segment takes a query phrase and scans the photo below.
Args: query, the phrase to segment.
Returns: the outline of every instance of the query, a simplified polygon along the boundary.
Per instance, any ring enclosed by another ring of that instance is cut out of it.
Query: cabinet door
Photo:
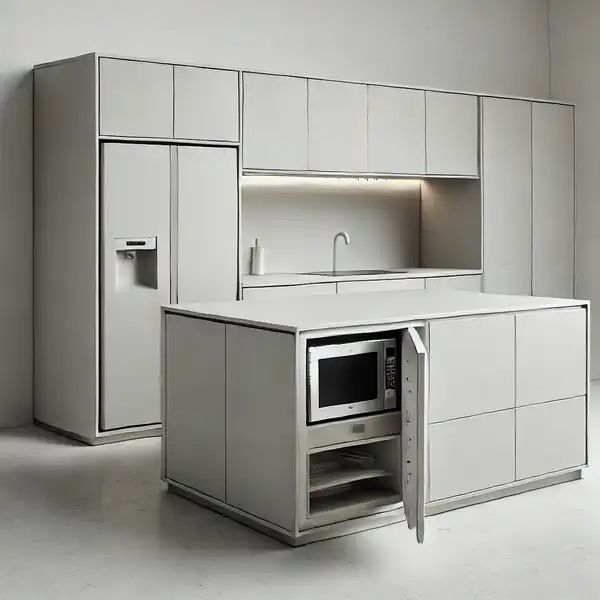
[[[417,331],[412,327],[405,331],[402,341],[402,379],[401,383],[402,397],[402,494],[405,514],[409,529],[416,529],[416,536],[419,543],[424,542],[424,510],[426,497],[428,462],[427,452],[428,444],[428,389],[427,354],[426,349]]]
[[[101,233],[103,257],[101,322],[102,326],[101,356],[102,361],[101,428],[107,430],[160,422],[160,306],[170,302],[170,151],[168,146],[155,145],[106,143],[102,148],[102,216]],[[133,254],[119,251],[121,238],[156,238],[156,250],[139,250]]]
[[[296,340],[294,335],[240,326],[226,325],[226,401],[225,405],[227,433],[226,476],[227,503],[257,517],[291,532],[294,528],[299,494],[296,468],[300,445],[296,412],[297,400]]]
[[[426,289],[431,290],[456,290],[481,292],[481,276],[476,275],[474,276],[464,276],[448,277],[426,278]]]
[[[337,284],[337,294],[356,293],[374,292],[381,291],[397,291],[406,290],[425,289],[425,284],[424,279],[390,279],[386,280],[365,281],[343,282]]]
[[[483,117],[483,286],[485,292],[527,295],[531,294],[532,198],[531,102],[484,97],[482,107]]]
[[[396,173],[421,175],[425,173],[425,91],[369,85],[368,90],[368,171],[372,173]]]
[[[430,447],[429,473],[430,477],[429,500],[431,502],[507,484],[515,481],[515,409],[482,415],[431,425],[429,429]]]
[[[165,380],[168,409],[164,425],[165,463],[165,477],[225,502],[225,408],[226,404],[225,387],[225,325],[208,321],[176,315],[167,315],[165,331]]]
[[[239,73],[234,71],[192,67],[174,66],[174,134],[176,138],[237,142],[239,138]]]
[[[244,110],[243,167],[249,169],[295,170],[308,171],[308,135],[307,80],[302,78],[253,74],[246,73],[243,77],[244,92],[243,99]]]
[[[181,146],[177,150],[177,302],[222,301],[236,300],[238,275],[238,215],[237,150],[232,148]]]
[[[426,92],[426,137],[427,159],[427,173],[433,175],[448,175],[477,176],[479,172],[479,128],[478,97],[469,95],[437,92]]]
[[[243,288],[243,300],[274,300],[282,298],[286,298],[299,296],[318,295],[334,295],[336,292],[336,283],[327,283],[323,284],[303,285],[283,286],[248,288]]]
[[[309,149],[309,170],[359,173],[367,171],[367,85],[315,80],[309,80],[308,85]]]
[[[108,59],[102,58],[99,62],[99,106],[100,134],[131,137],[146,137],[169,138],[173,137],[173,65],[128,60]]]
[[[519,406],[585,395],[587,385],[587,320],[586,309],[573,309],[543,310],[516,316],[516,353],[517,359],[516,382],[516,404]]]
[[[514,349],[514,318],[511,314],[432,321],[429,330],[430,368],[430,422],[444,421],[461,417],[506,409],[515,406],[514,385],[515,362]]]
[[[524,479],[583,465],[587,462],[586,451],[587,444],[586,421],[586,397],[575,398],[518,408],[516,412],[516,479]]]
[[[571,298],[574,294],[575,197],[574,166],[574,107],[540,103],[532,103],[533,176],[533,232],[532,283],[533,295]]]

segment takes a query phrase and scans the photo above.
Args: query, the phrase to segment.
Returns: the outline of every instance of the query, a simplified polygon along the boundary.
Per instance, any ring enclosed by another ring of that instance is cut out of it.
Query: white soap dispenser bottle
[[[254,245],[251,249],[251,275],[264,275],[265,271],[265,263],[264,248],[259,245],[258,239],[254,239]]]

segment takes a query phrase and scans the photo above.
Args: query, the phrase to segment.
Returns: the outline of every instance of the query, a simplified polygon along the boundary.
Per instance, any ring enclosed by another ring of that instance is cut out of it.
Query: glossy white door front
[[[363,173],[367,171],[367,85],[319,80],[308,80],[309,155],[309,169],[313,171]]]
[[[426,96],[426,129],[427,173],[431,175],[468,176],[476,177],[479,173],[479,126],[478,97],[470,95],[427,91]]]
[[[103,255],[101,327],[102,376],[100,417],[102,429],[108,430],[160,422],[160,306],[170,302],[170,147],[161,145],[125,144],[105,143],[102,147],[102,247]],[[117,251],[124,246],[124,239],[153,238],[156,243],[156,250]]]
[[[307,171],[309,167],[308,160],[308,99],[307,80],[303,78],[246,73],[243,77],[244,94],[243,99],[244,108],[243,167],[249,169]]]
[[[531,102],[494,98],[484,98],[482,102],[483,142],[483,291],[490,293],[531,295],[532,193]]]
[[[368,171],[372,173],[392,173],[421,175],[425,173],[425,91],[369,85],[368,90]]]
[[[127,137],[142,137],[173,138],[173,65],[139,61],[101,58],[99,62],[99,120],[100,134]]]
[[[180,146],[177,151],[177,302],[232,301],[237,299],[238,275],[238,184],[237,149],[213,147]]]
[[[575,230],[574,109],[570,106],[533,102],[532,109],[533,172],[533,208],[532,287],[534,295],[540,296],[572,298],[574,294]]]
[[[237,142],[239,138],[239,75],[237,71],[181,66],[174,66],[174,136],[178,138],[214,141]]]

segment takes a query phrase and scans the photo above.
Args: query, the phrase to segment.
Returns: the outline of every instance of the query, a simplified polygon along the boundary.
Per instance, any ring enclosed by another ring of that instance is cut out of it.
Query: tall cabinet
[[[35,421],[91,444],[160,432],[160,306],[172,302],[236,300],[238,293],[238,208],[239,72],[87,55],[35,68]]]
[[[574,245],[575,211],[574,156],[574,110],[572,106],[551,103],[487,97],[482,99],[482,185],[483,207],[483,288],[486,292],[570,298],[574,293]]]

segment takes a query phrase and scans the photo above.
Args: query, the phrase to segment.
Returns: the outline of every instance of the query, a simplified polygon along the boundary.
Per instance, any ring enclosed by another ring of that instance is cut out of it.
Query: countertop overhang
[[[404,291],[376,292],[339,295],[310,296],[297,298],[270,300],[248,300],[240,302],[195,303],[163,306],[163,312],[179,314],[221,322],[263,328],[292,333],[365,326],[376,326],[463,316],[588,306],[590,302],[582,300],[504,295],[459,291],[408,290]]]

